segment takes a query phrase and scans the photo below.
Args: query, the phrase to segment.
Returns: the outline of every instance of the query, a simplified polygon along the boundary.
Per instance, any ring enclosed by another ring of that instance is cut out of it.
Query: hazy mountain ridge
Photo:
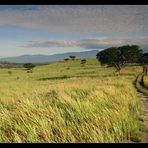
[[[28,62],[37,63],[47,63],[54,62],[60,60],[62,60],[66,58],[70,58],[68,57],[72,55],[75,56],[77,57],[75,58],[95,58],[97,53],[100,51],[98,50],[92,50],[92,51],[76,52],[69,52],[60,54],[48,55],[40,55],[42,54],[34,55],[25,55],[13,57],[1,58],[0,57],[0,61],[5,61],[15,63],[24,63]]]

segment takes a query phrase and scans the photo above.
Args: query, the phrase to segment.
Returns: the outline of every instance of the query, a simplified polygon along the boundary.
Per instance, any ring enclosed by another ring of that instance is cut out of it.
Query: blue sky
[[[137,44],[146,51],[148,46],[148,5],[129,5],[131,6],[126,5],[122,6],[123,5],[97,5],[83,5],[75,5],[71,6],[65,5],[57,6],[59,5],[21,5],[23,6],[15,5],[0,5],[0,57],[5,57],[16,56],[26,54],[45,54],[49,55],[58,53],[83,51],[90,50],[98,50],[106,48],[112,46],[118,46],[128,44]]]

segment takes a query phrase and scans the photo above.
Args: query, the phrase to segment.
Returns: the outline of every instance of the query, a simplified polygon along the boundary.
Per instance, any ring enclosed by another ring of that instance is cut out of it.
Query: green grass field
[[[136,89],[133,86],[133,82],[141,71],[141,66],[126,66],[124,67],[120,76],[116,76],[114,68],[101,67],[99,63],[96,59],[88,59],[85,66],[80,66],[80,59],[76,59],[78,60],[65,62],[64,61],[58,62],[44,66],[38,66],[34,68],[33,73],[27,73],[25,69],[21,68],[3,69],[0,70],[0,142],[126,142],[131,140],[135,140],[137,141],[141,139],[140,125],[138,120],[141,106],[141,102],[137,95]],[[9,75],[8,70],[13,73]]]

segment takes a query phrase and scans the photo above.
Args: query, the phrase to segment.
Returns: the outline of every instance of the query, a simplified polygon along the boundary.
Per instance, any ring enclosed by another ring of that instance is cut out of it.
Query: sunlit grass
[[[140,139],[141,136],[139,122],[138,120],[141,103],[138,97],[135,89],[132,84],[137,74],[141,69],[137,66],[129,67],[131,66],[124,67],[121,76],[116,76],[114,72],[114,68],[109,68],[101,67],[96,59],[88,59],[85,66],[80,66],[80,58],[79,60],[64,62],[59,62],[44,66],[35,67],[32,73],[26,73],[26,71],[22,69],[1,69],[0,74],[0,142],[126,142],[132,139]],[[8,72],[10,70],[13,72],[10,76]],[[44,81],[40,79],[44,77]],[[51,79],[55,77],[58,79]],[[45,78],[50,78],[49,80]]]

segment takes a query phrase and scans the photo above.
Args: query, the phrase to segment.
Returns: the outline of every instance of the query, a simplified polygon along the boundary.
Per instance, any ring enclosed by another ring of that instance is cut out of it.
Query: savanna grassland
[[[58,62],[44,66],[37,66],[33,69],[33,73],[27,73],[25,69],[21,68],[14,68],[8,69],[4,68],[0,70],[0,142],[118,142],[139,141],[141,138],[139,119],[140,110],[141,106],[141,102],[137,95],[136,89],[133,87],[133,83],[137,76],[141,71],[141,66],[127,66],[123,67],[122,73],[120,76],[116,76],[114,68],[109,67],[109,68],[100,66],[99,62],[95,59],[88,59],[84,67],[80,63],[80,59],[76,60],[64,61]]]

